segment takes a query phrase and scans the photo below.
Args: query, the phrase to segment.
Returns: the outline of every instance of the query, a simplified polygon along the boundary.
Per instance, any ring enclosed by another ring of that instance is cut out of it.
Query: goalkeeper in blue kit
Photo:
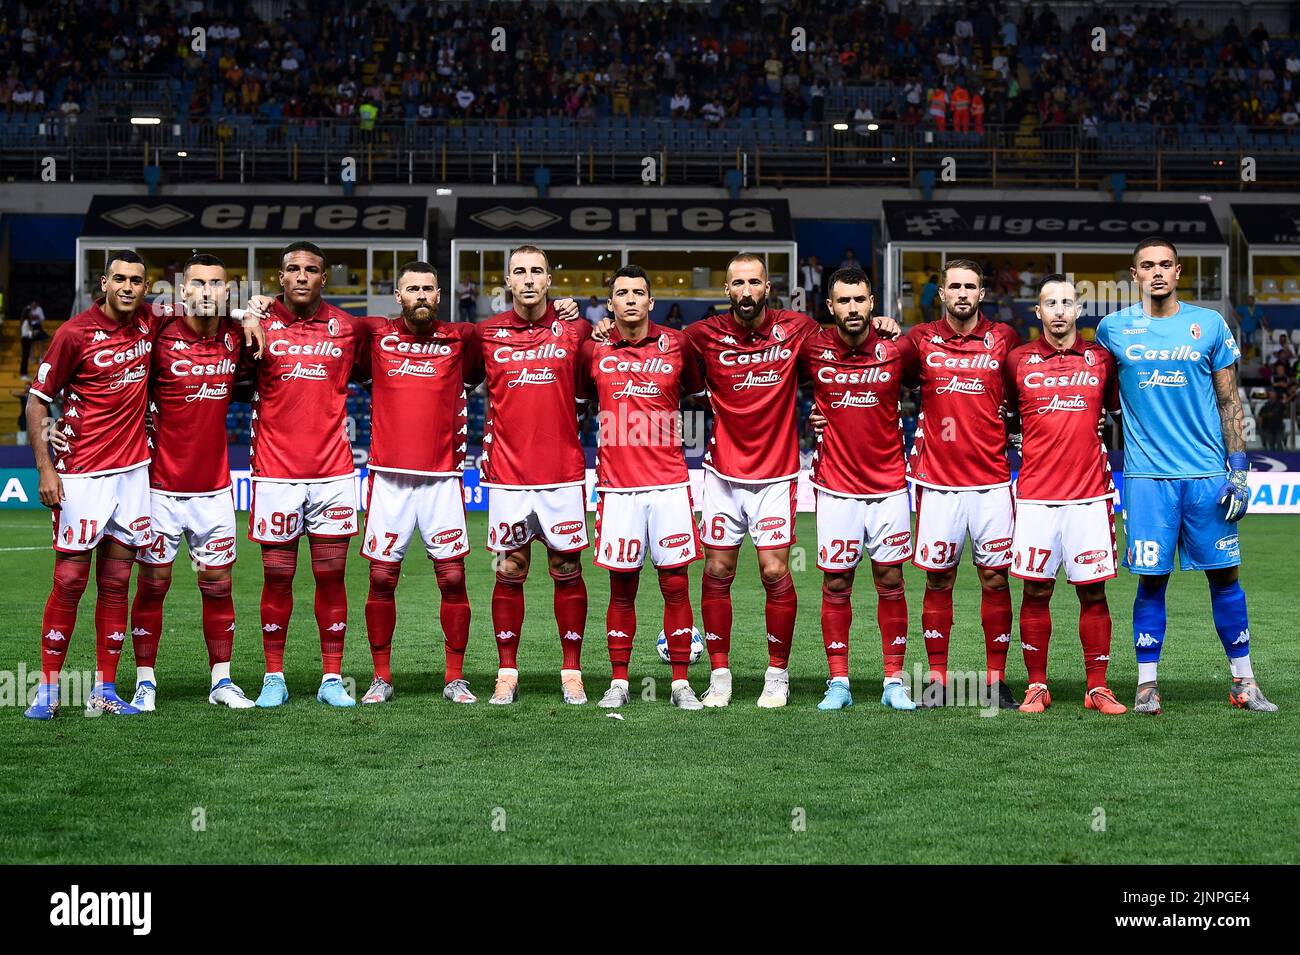
[[[1097,341],[1113,354],[1118,365],[1124,439],[1124,515],[1126,538],[1125,566],[1140,579],[1132,617],[1139,674],[1134,712],[1157,714],[1162,710],[1156,672],[1166,632],[1166,589],[1176,550],[1182,570],[1204,570],[1209,585],[1214,623],[1231,668],[1230,703],[1242,709],[1271,712],[1278,708],[1263,696],[1252,670],[1246,598],[1239,581],[1240,547],[1236,524],[1246,513],[1249,498],[1242,412],[1237,383],[1238,347],[1220,313],[1177,300],[1177,284],[1181,268],[1175,246],[1165,238],[1151,237],[1136,246],[1131,273],[1141,292],[1141,302],[1107,315],[1098,326]]]

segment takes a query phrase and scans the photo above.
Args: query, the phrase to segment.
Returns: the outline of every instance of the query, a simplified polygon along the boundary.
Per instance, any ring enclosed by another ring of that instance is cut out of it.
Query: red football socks
[[[312,571],[316,584],[314,608],[320,639],[323,673],[341,673],[348,614],[345,575],[348,539],[331,539],[311,537],[309,541]]]
[[[715,577],[706,570],[703,574],[701,596],[701,606],[702,620],[712,669],[728,668],[733,618],[730,593],[735,574],[724,577]]]
[[[96,569],[97,596],[95,609],[97,682],[115,683],[118,664],[124,646],[127,626],[127,599],[133,560],[108,557],[102,551],[98,554]]]
[[[908,612],[904,583],[893,587],[876,586],[878,599],[877,608],[877,619],[881,637],[884,677],[889,678],[899,676],[904,671],[908,626]]]
[[[264,583],[261,598],[260,612],[266,672],[282,672],[288,624],[293,611],[293,582],[296,570],[298,547],[296,540],[291,546],[263,546]]]
[[[1004,587],[996,589],[981,588],[981,621],[985,639],[987,679],[989,683],[1004,679],[1012,626],[1012,602],[1009,588]]]
[[[517,667],[517,654],[524,615],[524,584],[526,576],[507,576],[498,569],[491,601],[491,615],[499,657],[499,667],[509,669]]]
[[[852,589],[833,593],[823,582],[822,591],[821,621],[824,644],[831,678],[849,676],[848,655],[849,634],[852,621]]]
[[[219,663],[229,663],[231,659],[235,629],[235,615],[232,594],[232,579],[227,577],[222,579],[198,581],[202,608],[202,627],[208,654],[209,669]]]
[[[946,684],[950,639],[953,622],[953,588],[938,590],[926,586],[923,597],[922,622],[924,641],[930,670],[939,681]]]
[[[154,577],[141,572],[137,576],[136,592],[132,603],[130,616],[135,663],[137,667],[154,667],[161,634],[164,601],[171,582],[170,577]]]
[[[588,608],[588,597],[580,566],[569,574],[551,573],[554,583],[553,607],[562,651],[562,669],[577,670],[581,668],[581,653]]]
[[[689,599],[689,580],[686,567],[658,570],[660,590],[664,600],[664,626],[672,672],[673,681],[687,679],[693,629],[693,614]]]
[[[375,676],[392,684],[391,661],[392,638],[395,629],[396,617],[395,591],[400,579],[401,564],[392,562],[370,561],[369,589],[364,608],[364,613]]]
[[[763,585],[767,593],[765,611],[770,667],[778,669],[787,669],[797,611],[797,595],[789,572],[776,581],[763,580]]]
[[[1106,685],[1107,671],[1112,634],[1112,622],[1107,601],[1103,598],[1098,601],[1082,603],[1080,608],[1079,631],[1084,654],[1086,679],[1089,690]]]
[[[639,585],[639,571],[626,572],[610,571],[610,599],[606,616],[607,640],[613,680],[628,680],[629,663],[637,624],[635,603]]]
[[[42,683],[57,684],[75,626],[79,603],[88,583],[90,568],[90,562],[56,557],[51,590],[46,602],[42,620],[41,657]]]
[[[1020,610],[1019,625],[1020,639],[1029,683],[1047,683],[1047,672],[1048,652],[1052,629],[1050,610],[1050,596],[1031,596],[1027,591],[1023,596]]]
[[[441,597],[440,612],[440,621],[444,636],[445,660],[445,683],[463,678],[464,654],[468,643],[471,611],[465,580],[464,558],[449,560],[435,562],[435,575]]]

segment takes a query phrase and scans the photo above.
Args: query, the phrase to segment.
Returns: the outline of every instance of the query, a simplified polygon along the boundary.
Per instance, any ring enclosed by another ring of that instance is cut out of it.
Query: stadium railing
[[[553,185],[641,182],[647,156],[656,159],[656,180],[665,185],[720,185],[727,170],[740,169],[746,186],[797,185],[913,185],[917,171],[955,164],[956,184],[992,187],[1043,186],[1089,187],[1111,172],[1126,171],[1130,188],[1166,189],[1244,186],[1241,170],[1245,158],[1255,159],[1255,188],[1300,188],[1300,131],[1226,126],[1210,129],[1117,125],[1090,139],[1077,127],[988,126],[981,134],[882,124],[875,131],[843,123],[748,118],[714,128],[683,120],[606,119],[585,123],[543,118],[506,123],[386,122],[366,131],[354,120],[265,121],[251,117],[140,125],[0,115],[0,176],[39,181],[53,157],[59,181],[141,182],[147,165],[159,165],[165,183],[337,183],[344,159],[354,159],[358,183],[532,183],[535,168],[548,167]]]

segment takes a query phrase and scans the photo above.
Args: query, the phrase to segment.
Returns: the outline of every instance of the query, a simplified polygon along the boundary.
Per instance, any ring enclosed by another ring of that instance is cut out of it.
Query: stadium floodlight
[[[437,196],[448,196],[452,195],[453,190],[449,188],[437,188],[435,191]]]
[[[842,122],[838,122],[832,125],[835,131],[847,131],[849,127],[847,123]]]
[[[178,158],[188,158],[188,152],[184,150],[179,150],[176,154]]]
[[[876,122],[872,122],[867,124],[867,131],[874,132],[879,130],[879,126]]]
[[[132,116],[129,122],[133,125],[142,126],[155,126],[161,124],[161,117],[139,116]]]

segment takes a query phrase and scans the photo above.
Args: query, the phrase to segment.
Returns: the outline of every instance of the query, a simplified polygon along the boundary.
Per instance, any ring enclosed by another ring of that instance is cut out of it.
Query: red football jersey
[[[684,333],[649,322],[645,337],[634,343],[622,338],[615,324],[609,341],[601,344],[589,339],[583,343],[581,371],[586,385],[598,400],[599,449],[596,468],[597,489],[612,491],[645,490],[690,484],[682,446],[679,406],[682,396],[701,393],[704,387],[698,359]]]
[[[1113,497],[1114,487],[1108,454],[1099,434],[1107,412],[1119,410],[1118,377],[1113,356],[1105,349],[1080,337],[1072,347],[1059,351],[1044,338],[1013,349],[1006,363],[1005,382],[1009,407],[1021,414],[1022,448],[1016,495],[1019,501],[1049,504],[1102,500]]]
[[[843,496],[874,497],[889,495],[906,489],[906,469],[899,400],[908,359],[897,341],[886,340],[870,329],[861,345],[850,347],[832,326],[805,338],[799,353],[801,376],[812,380],[816,407],[828,421],[814,451],[811,483],[818,488]]]
[[[346,389],[355,364],[359,326],[348,313],[323,301],[312,318],[299,318],[277,298],[264,323],[267,347],[256,365],[252,409],[250,461],[253,479],[292,482],[321,482],[351,476],[355,470],[346,431]]]
[[[361,378],[371,380],[372,414],[369,469],[421,475],[459,476],[465,468],[467,433],[466,386],[475,387],[482,379],[482,366],[476,325],[434,321],[428,330],[418,333],[409,329],[401,316],[393,318],[371,317],[356,320],[369,345],[363,349]]]
[[[489,487],[542,488],[584,484],[586,467],[577,429],[577,383],[581,344],[591,336],[591,325],[585,321],[560,321],[552,302],[537,323],[528,322],[512,309],[485,319],[478,328],[489,402],[480,461],[482,484]]]
[[[103,298],[69,320],[55,332],[30,391],[49,402],[66,389],[60,430],[70,446],[67,452],[53,455],[55,470],[61,475],[82,477],[125,471],[149,462],[150,456],[144,427],[150,358],[155,332],[173,312],[169,307],[141,303],[127,322],[120,324],[103,312]]]
[[[909,478],[918,485],[938,489],[981,489],[1009,485],[1010,479],[1005,422],[1003,417],[1004,401],[1003,367],[1010,352],[1020,341],[1011,326],[979,318],[969,335],[958,334],[945,317],[913,327],[901,342],[906,359],[916,366],[921,388],[921,410],[908,463]]]
[[[751,331],[739,323],[730,311],[690,324],[685,332],[703,361],[705,379],[714,416],[713,429],[702,465],[725,479],[754,483],[769,483],[796,478],[800,469],[795,399],[798,385],[798,351],[804,339],[818,330],[817,323],[802,313],[768,308],[761,323]]]
[[[155,338],[149,382],[149,407],[151,426],[148,436],[151,450],[150,488],[161,493],[184,496],[213,494],[229,489],[231,481],[227,450],[226,416],[235,382],[251,373],[251,362],[240,363],[244,352],[241,326],[227,318],[220,319],[214,336],[202,336],[193,330],[183,317],[177,316],[165,322]]]

